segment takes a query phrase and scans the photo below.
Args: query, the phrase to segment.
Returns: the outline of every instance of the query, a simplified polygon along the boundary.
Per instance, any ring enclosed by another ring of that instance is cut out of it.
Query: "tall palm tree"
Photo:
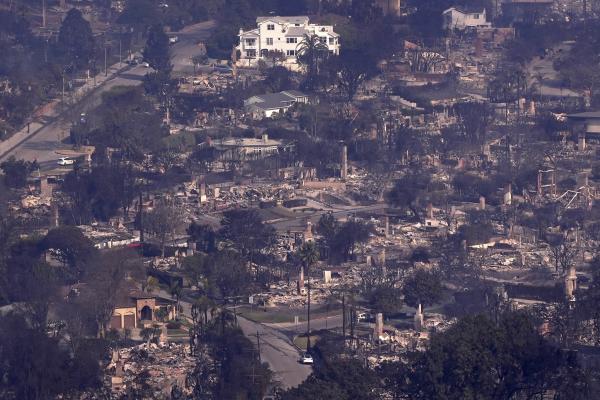
[[[316,77],[319,71],[319,66],[327,57],[329,53],[328,50],[328,46],[322,41],[320,37],[314,34],[305,34],[302,41],[298,45],[296,49],[297,58],[298,62],[306,68],[307,76],[307,81],[310,88],[313,85]]]
[[[307,286],[307,353],[310,348],[310,319],[311,297],[310,272],[310,268],[315,264],[316,264],[319,258],[319,253],[317,248],[314,242],[306,242],[298,251],[298,257],[301,262],[303,267],[306,272]]]

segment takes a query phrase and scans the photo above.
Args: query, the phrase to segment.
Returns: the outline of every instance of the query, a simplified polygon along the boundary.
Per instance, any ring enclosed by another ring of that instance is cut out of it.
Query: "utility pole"
[[[257,338],[257,342],[258,356],[259,362],[262,362],[261,358],[260,347],[260,334],[258,330],[256,334]]]
[[[42,27],[45,28],[46,28],[46,0],[42,0]]]
[[[122,41],[120,36],[119,38],[119,68],[123,67],[122,66]]]
[[[346,331],[346,316],[345,297],[345,293],[342,293],[342,306],[343,310],[342,319],[342,334],[344,342],[344,346],[345,345]]]
[[[143,246],[144,242],[144,235],[143,216],[143,206],[142,197],[142,193],[140,190],[139,197],[139,211],[140,231],[140,242]]]
[[[107,75],[107,47],[105,43],[104,56],[104,64],[105,74],[105,78]]]

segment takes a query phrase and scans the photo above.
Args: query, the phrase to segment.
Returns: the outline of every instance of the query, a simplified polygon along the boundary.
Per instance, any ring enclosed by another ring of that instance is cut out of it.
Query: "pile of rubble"
[[[113,352],[113,359],[106,369],[111,378],[111,386],[113,393],[117,395],[126,391],[128,387],[136,384],[135,380],[141,373],[147,371],[148,377],[144,384],[150,386],[155,394],[154,398],[162,398],[170,395],[171,389],[174,385],[185,390],[186,377],[195,367],[196,359],[190,355],[189,345],[175,344],[153,344],[148,345],[145,343],[138,346],[118,350]]]

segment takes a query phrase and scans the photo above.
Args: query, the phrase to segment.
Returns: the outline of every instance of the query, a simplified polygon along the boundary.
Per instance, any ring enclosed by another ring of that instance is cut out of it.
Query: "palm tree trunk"
[[[307,353],[310,349],[310,331],[311,333],[310,324],[310,319],[311,297],[311,290],[310,279],[309,270],[307,267],[307,291],[308,295],[307,308],[307,345],[306,347]]]

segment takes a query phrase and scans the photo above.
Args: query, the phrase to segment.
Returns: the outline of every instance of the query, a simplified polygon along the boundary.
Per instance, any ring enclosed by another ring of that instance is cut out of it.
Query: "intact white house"
[[[470,10],[460,7],[451,7],[443,12],[443,28],[451,30],[456,29],[460,30],[482,28],[489,28],[492,24],[487,21],[486,11],[485,8],[481,10]]]
[[[307,95],[301,92],[292,90],[284,91],[283,92],[252,96],[244,101],[244,107],[247,113],[251,114],[254,119],[270,118],[274,116],[283,114],[296,103],[308,103],[309,99]]]
[[[317,35],[328,48],[329,52],[333,54],[339,54],[339,35],[333,31],[333,26],[310,24],[308,16],[294,16],[288,17],[271,16],[257,18],[257,28],[247,31],[240,29],[239,34],[239,44],[237,48],[241,54],[239,65],[254,66],[261,59],[271,59],[275,54],[279,54],[283,60],[282,64],[289,68],[294,69],[298,67],[297,58],[298,48],[305,35]]]

